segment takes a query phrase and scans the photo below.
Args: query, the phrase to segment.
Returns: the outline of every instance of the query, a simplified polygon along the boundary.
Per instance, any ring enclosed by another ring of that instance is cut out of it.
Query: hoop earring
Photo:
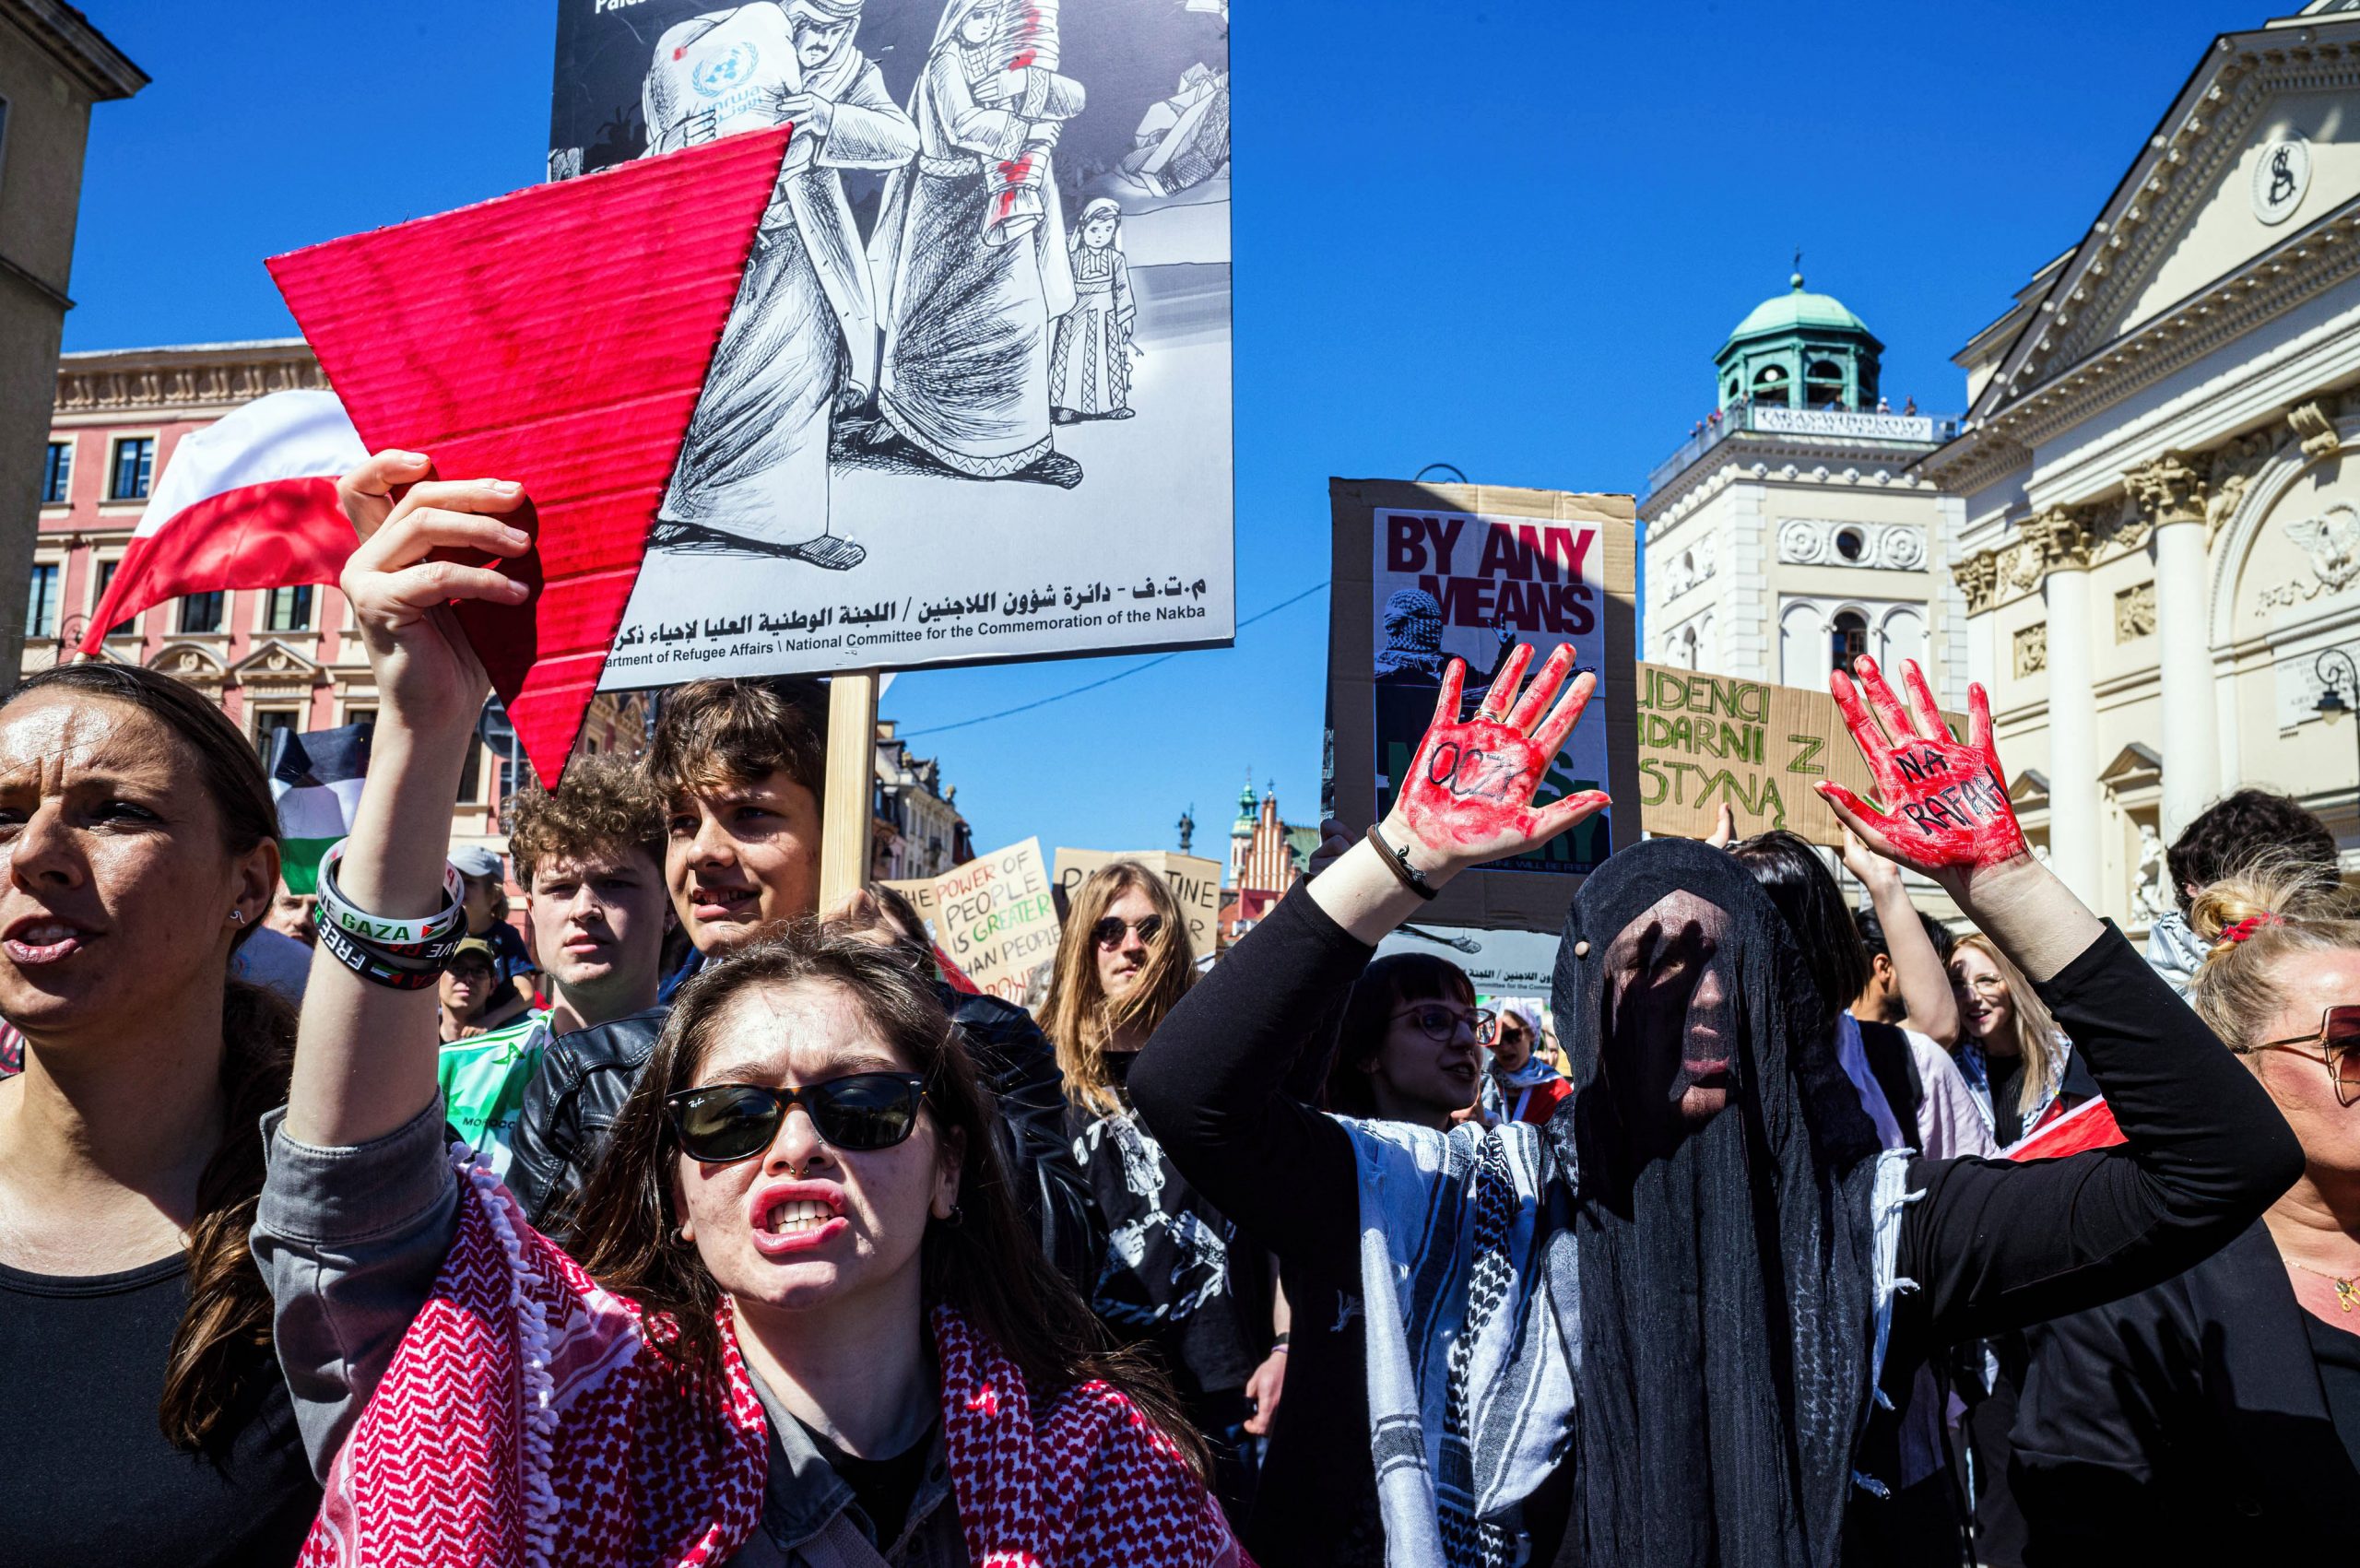
[[[690,1244],[685,1234],[685,1222],[673,1227],[667,1237],[668,1244],[678,1247]]]
[[[963,1223],[963,1211],[962,1207],[954,1202],[950,1213],[938,1221],[944,1227],[950,1229],[959,1229]]]

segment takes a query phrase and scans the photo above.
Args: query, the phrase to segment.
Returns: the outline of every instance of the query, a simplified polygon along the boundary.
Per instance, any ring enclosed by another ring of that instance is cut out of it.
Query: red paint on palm
[[[1498,846],[1515,841],[1544,841],[1609,802],[1602,791],[1584,792],[1535,810],[1533,798],[1586,703],[1571,694],[1542,720],[1540,716],[1572,669],[1572,646],[1560,645],[1512,713],[1501,713],[1530,662],[1531,647],[1520,644],[1513,651],[1474,718],[1459,720],[1466,666],[1456,659],[1447,667],[1434,719],[1398,796],[1398,809],[1419,842],[1453,858],[1487,859],[1504,852]]]
[[[2028,847],[2008,797],[2005,775],[1994,748],[1988,696],[1979,683],[1969,686],[1969,737],[1964,744],[1948,732],[1922,672],[1914,661],[1905,661],[1904,677],[1913,705],[1905,710],[1871,657],[1856,660],[1859,688],[1840,670],[1830,677],[1830,689],[1874,777],[1887,809],[1881,812],[1838,784],[1818,784],[1821,794],[1858,816],[1899,861],[1923,872],[1984,868],[2028,855]]]
[[[733,137],[271,259],[270,270],[367,446],[425,452],[445,478],[496,477],[521,482],[537,513],[537,552],[507,569],[537,590],[523,607],[466,602],[456,613],[542,778],[560,777],[637,577],[643,548],[782,162],[788,129]]]

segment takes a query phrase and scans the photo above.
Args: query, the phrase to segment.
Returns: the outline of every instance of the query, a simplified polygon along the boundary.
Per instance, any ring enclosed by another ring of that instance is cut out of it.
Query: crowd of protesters
[[[1118,860],[1073,889],[1038,1017],[947,972],[916,910],[881,886],[820,906],[824,701],[799,679],[706,680],[667,693],[643,761],[586,758],[507,804],[508,855],[449,848],[449,798],[487,683],[446,606],[521,601],[517,487],[436,480],[419,458],[383,454],[340,487],[361,539],[342,582],[381,693],[372,767],[350,831],[305,895],[282,881],[269,788],[251,747],[202,695],[142,668],[72,664],[30,678],[0,706],[0,1011],[18,1053],[0,1094],[0,1562],[949,1565],[2042,1564],[2332,1550],[2360,1521],[2360,945],[2328,831],[2291,799],[2243,790],[2189,826],[2168,856],[2178,903],[2140,953],[2047,871],[2013,819],[1979,689],[1959,739],[1911,666],[1897,694],[1870,660],[1831,682],[1886,808],[1826,785],[1857,905],[1820,849],[1786,831],[1624,845],[1573,897],[1549,997],[1489,996],[1442,956],[1374,952],[1458,874],[1533,851],[1608,803],[1533,796],[1595,688],[1567,657],[1508,654],[1470,713],[1454,665],[1420,757],[1478,748],[1515,764],[1506,785],[1460,792],[1454,769],[1412,766],[1392,811],[1363,840],[1331,833],[1308,877],[1218,961],[1192,950],[1186,914],[1159,874]],[[2102,1111],[2112,1140],[2050,1157],[2042,1140]],[[1930,884],[1959,914],[1945,926],[1912,902]]]

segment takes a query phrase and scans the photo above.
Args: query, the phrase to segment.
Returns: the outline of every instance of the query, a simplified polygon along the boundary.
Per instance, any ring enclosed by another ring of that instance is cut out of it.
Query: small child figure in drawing
[[[1124,419],[1134,416],[1128,402],[1132,355],[1144,353],[1131,343],[1136,311],[1120,240],[1120,207],[1116,201],[1103,196],[1087,204],[1068,242],[1078,301],[1057,323],[1049,374],[1053,421],[1063,426],[1089,419]]]

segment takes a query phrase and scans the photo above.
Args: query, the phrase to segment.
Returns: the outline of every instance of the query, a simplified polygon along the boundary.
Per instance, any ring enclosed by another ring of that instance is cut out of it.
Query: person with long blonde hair
[[[2200,889],[2189,902],[2189,926],[2204,948],[2188,993],[2196,1011],[2265,1090],[2303,1148],[2304,1174],[2236,1239],[2173,1280],[2037,1329],[2016,1426],[2016,1491],[2029,1527],[2027,1562],[2319,1561],[2345,1554],[2360,1530],[2360,925],[2340,890],[2322,886],[2318,861],[2284,850],[2271,862]]]
[[[2097,1094],[2096,1085],[2073,1062],[2071,1045],[2034,986],[1988,937],[1975,931],[1958,938],[1948,967],[1963,1030],[1956,1059],[1997,1145],[2003,1150],[2031,1135],[2048,1121]]]
[[[1044,1028],[1056,1046],[1068,1097],[1079,1106],[1104,1114],[1121,1109],[1119,1068],[1108,1066],[1111,1058],[1135,1053],[1196,980],[1184,914],[1162,879],[1139,862],[1117,860],[1089,877],[1073,894],[1043,1013]]]
[[[1092,1304],[1102,1321],[1124,1343],[1151,1349],[1176,1383],[1190,1416],[1214,1444],[1217,1490],[1236,1520],[1251,1506],[1251,1474],[1240,1455],[1247,1421],[1258,1413],[1246,1390],[1267,1359],[1284,1353],[1273,1345],[1270,1261],[1180,1174],[1132,1110],[1126,1083],[1136,1054],[1192,986],[1196,977],[1183,911],[1161,877],[1137,862],[1118,860],[1096,871],[1072,893],[1043,1019],[1064,1073],[1073,1148],[1108,1231]]]

